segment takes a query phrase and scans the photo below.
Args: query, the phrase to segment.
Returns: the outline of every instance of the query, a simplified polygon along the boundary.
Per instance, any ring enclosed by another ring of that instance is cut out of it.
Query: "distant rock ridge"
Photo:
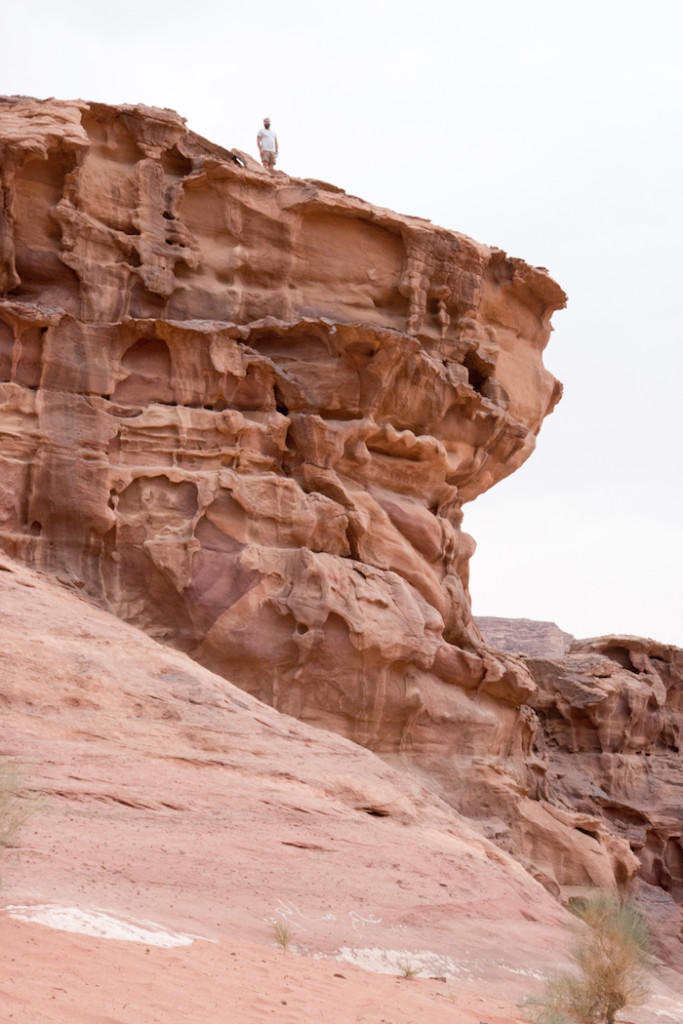
[[[683,810],[680,799],[683,771],[683,650],[648,639],[629,636],[609,636],[577,640],[551,622],[478,616],[476,620],[487,642],[508,651],[521,653],[538,689],[530,700],[540,725],[534,747],[546,763],[544,795],[555,806],[566,806],[586,815],[583,828],[625,839],[639,861],[637,893],[650,910],[656,931],[670,940],[666,947],[675,964],[680,961],[680,944],[683,939]]]
[[[267,174],[249,155],[217,146],[191,132],[175,112],[145,107],[0,97],[0,544],[9,555],[44,572],[291,716],[333,730],[395,762],[425,773],[444,795],[555,894],[590,884],[627,889],[638,872],[667,894],[679,893],[680,818],[667,795],[661,814],[651,765],[660,763],[670,788],[680,776],[680,651],[628,641],[565,652],[563,638],[549,630],[533,657],[484,639],[471,613],[467,574],[475,542],[462,530],[463,506],[518,468],[532,453],[542,422],[561,396],[561,386],[542,365],[553,314],[567,298],[546,272],[454,232],[377,207],[318,182]],[[593,760],[580,778],[595,779],[608,758],[609,778],[601,777],[601,807],[552,767],[577,754]],[[604,808],[630,802],[647,817],[631,829]]]
[[[486,642],[492,646],[510,652],[543,657],[562,658],[569,650],[575,638],[562,630],[554,622],[533,620],[526,618],[512,618],[485,616],[476,616],[475,620]]]

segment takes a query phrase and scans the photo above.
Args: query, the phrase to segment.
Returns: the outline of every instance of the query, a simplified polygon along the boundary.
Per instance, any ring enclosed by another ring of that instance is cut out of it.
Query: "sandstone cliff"
[[[369,205],[324,183],[267,175],[245,154],[220,148],[187,131],[181,118],[167,110],[7,98],[0,102],[0,165],[4,193],[0,226],[0,543],[9,554],[79,590],[102,606],[292,716],[334,730],[396,762],[408,762],[555,893],[565,885],[627,885],[639,866],[638,840],[548,786],[550,697],[537,669],[519,656],[486,646],[471,616],[467,572],[474,541],[461,529],[463,505],[518,468],[531,453],[542,421],[560,397],[560,386],[542,365],[552,314],[566,299],[547,273],[455,233]],[[670,728],[658,733],[677,772],[680,757]]]

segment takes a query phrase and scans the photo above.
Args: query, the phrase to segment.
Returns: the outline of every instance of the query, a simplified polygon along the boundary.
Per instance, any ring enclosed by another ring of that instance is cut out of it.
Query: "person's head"
[[[270,128],[270,124],[271,124],[270,118],[266,117],[263,122],[265,128]]]

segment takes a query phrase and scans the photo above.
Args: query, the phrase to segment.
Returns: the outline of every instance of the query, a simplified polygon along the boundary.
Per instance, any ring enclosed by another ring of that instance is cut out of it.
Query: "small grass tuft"
[[[409,961],[399,961],[397,966],[402,976],[409,979],[421,974],[421,968],[420,968]]]
[[[281,920],[276,920],[272,922],[272,928],[274,937],[277,944],[281,946],[284,952],[286,952],[290,944],[291,938],[291,927],[288,921]]]

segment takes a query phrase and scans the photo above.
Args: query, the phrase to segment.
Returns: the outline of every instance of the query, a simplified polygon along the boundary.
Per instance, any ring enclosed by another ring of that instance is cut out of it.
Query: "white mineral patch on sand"
[[[440,977],[447,976],[473,979],[472,965],[429,951],[387,950],[375,947],[361,948],[342,947],[339,951],[337,959],[355,965],[373,973],[397,975],[405,974],[407,970],[425,977]]]
[[[83,910],[79,908],[47,904],[30,906],[10,906],[6,908],[9,916],[17,919],[40,924],[57,930],[85,934],[94,937],[137,942],[164,948],[190,945],[198,937],[187,934],[168,932],[151,922],[137,922],[125,921],[99,909]]]
[[[654,1008],[654,1013],[659,1017],[663,1018],[662,1024],[666,1024],[667,1021],[672,1021],[676,1024],[680,1024],[680,1021],[683,1020],[683,1003],[670,1000],[664,1000],[660,997],[656,996],[653,1001],[666,1001],[669,1005],[667,1009]]]

